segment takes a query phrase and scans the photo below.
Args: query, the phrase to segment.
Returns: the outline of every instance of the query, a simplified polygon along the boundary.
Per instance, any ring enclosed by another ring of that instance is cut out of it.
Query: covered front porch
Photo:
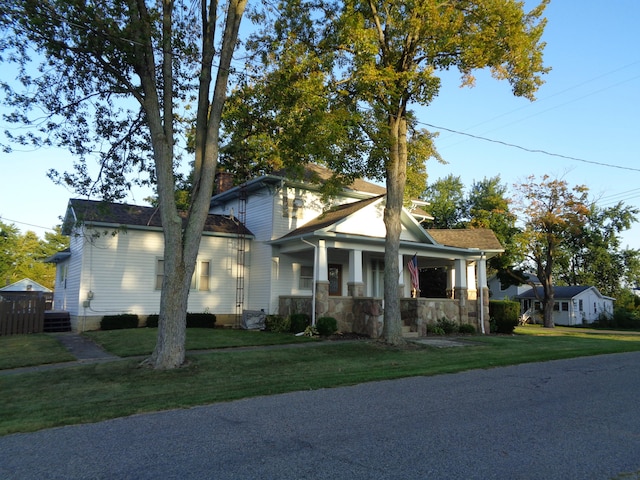
[[[278,295],[278,314],[306,313],[314,320],[323,316],[336,317],[340,331],[364,334],[377,339],[382,333],[384,306],[383,292],[384,244],[381,238],[376,242],[369,240],[368,244],[352,239],[305,238],[287,245],[280,245],[276,252],[280,269],[291,271],[293,292]],[[428,327],[443,319],[460,324],[472,324],[480,334],[489,332],[488,289],[486,282],[486,253],[478,250],[402,242],[398,259],[400,284],[398,292],[403,326],[415,335],[426,336]],[[415,289],[407,265],[415,255],[417,262],[420,283]]]

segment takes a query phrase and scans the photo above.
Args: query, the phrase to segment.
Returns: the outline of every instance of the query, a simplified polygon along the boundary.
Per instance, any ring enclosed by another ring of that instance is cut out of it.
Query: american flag
[[[411,275],[411,279],[412,287],[417,291],[419,291],[419,273],[418,268],[417,255],[414,255],[407,265]]]

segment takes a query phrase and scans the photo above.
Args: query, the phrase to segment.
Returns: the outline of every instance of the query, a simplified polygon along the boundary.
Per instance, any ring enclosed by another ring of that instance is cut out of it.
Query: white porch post
[[[489,291],[487,283],[486,266],[486,258],[484,252],[483,252],[480,259],[477,262],[477,285],[479,304],[479,321],[482,334],[485,334],[489,327],[485,325],[485,321],[488,322],[489,316]]]
[[[467,282],[467,268],[465,259],[455,259],[455,275],[454,298],[460,299],[463,303],[467,298],[467,289],[468,291]]]
[[[363,266],[362,261],[362,250],[358,249],[349,250],[349,279],[347,285],[348,291],[348,295],[354,297],[360,297],[364,296]]]
[[[316,282],[316,291],[315,312],[318,317],[326,316],[329,311],[329,289],[328,266],[328,254],[325,240],[318,240],[318,270]]]
[[[467,275],[468,295],[468,299],[473,300],[477,298],[476,275],[476,264],[470,263],[467,266]]]
[[[405,267],[402,253],[398,255],[399,281],[399,285],[398,292],[399,298],[402,298],[406,296],[404,290],[404,271]]]

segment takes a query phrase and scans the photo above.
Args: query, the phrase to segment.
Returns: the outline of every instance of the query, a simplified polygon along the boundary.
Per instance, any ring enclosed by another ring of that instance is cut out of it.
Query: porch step
[[[419,333],[417,332],[412,332],[409,326],[403,325],[402,328],[402,334],[403,338],[415,338],[419,337]]]

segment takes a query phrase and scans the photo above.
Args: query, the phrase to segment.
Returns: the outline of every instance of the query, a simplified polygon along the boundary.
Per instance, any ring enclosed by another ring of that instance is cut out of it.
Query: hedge
[[[518,324],[518,320],[520,312],[520,304],[521,303],[507,300],[490,300],[489,305],[490,318],[495,323],[496,329],[496,333],[512,334],[515,328]]]
[[[187,312],[186,323],[186,328],[214,328],[216,321],[216,315],[209,313],[193,313]],[[147,317],[146,326],[149,328],[157,328],[159,316],[158,314],[153,314],[148,316]]]

